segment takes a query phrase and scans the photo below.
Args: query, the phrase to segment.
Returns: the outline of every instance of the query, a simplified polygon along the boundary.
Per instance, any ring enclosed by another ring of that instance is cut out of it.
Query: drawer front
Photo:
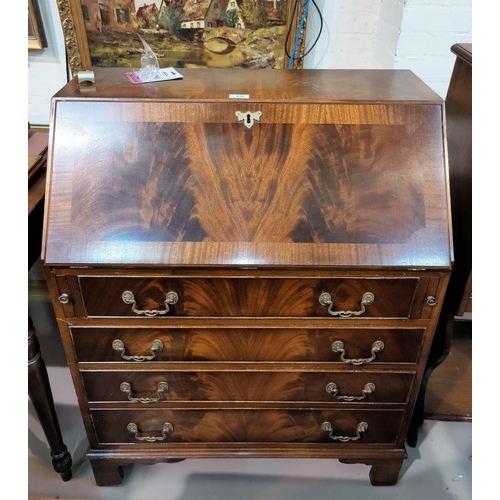
[[[249,371],[229,372],[110,371],[85,371],[81,373],[89,402],[118,402],[146,404],[158,404],[177,401],[214,401],[237,402],[304,401],[325,402],[406,403],[413,378],[413,373],[358,373],[338,372],[334,373],[288,372],[253,372]]]
[[[378,363],[414,363],[418,360],[424,329],[230,329],[107,328],[103,327],[70,327],[78,362],[135,362],[150,361],[155,362],[178,361],[322,361],[346,363],[354,359],[366,359],[365,365],[374,365]],[[373,347],[379,342],[383,342],[383,349],[372,353]],[[337,348],[339,341],[343,344],[343,352]]]
[[[399,431],[404,412],[396,410],[316,410],[245,410],[92,410],[91,415],[98,444],[123,444],[167,446],[172,443],[225,442],[235,443],[240,442],[279,442],[330,443],[334,446],[336,442],[343,446],[357,446],[369,443],[394,444]],[[337,437],[355,438],[359,435],[359,439],[342,442]],[[358,433],[358,426],[363,423],[367,424],[367,429]]]
[[[93,317],[117,316],[147,318],[147,316],[232,317],[343,317],[373,318],[378,317],[407,318],[410,314],[416,289],[419,282],[418,278],[324,279],[264,278],[164,278],[92,277],[81,276],[79,282],[86,315]],[[129,292],[125,302],[123,298],[124,292]]]

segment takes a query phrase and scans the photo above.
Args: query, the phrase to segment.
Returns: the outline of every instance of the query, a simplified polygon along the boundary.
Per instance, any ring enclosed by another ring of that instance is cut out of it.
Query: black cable
[[[302,57],[306,56],[310,53],[317,43],[321,35],[323,28],[323,17],[319,8],[317,5],[315,0],[311,0],[317,11],[320,19],[320,26],[319,30],[318,35],[311,47],[308,50]]]
[[[65,51],[66,75],[67,82],[69,82],[72,78],[70,71],[70,67],[68,49],[67,51],[66,42],[65,45]]]
[[[292,23],[290,21],[290,25],[289,28],[285,42],[285,53],[290,60],[291,56],[288,52],[287,48],[292,27]],[[298,0],[295,0],[295,2],[291,18],[292,19],[294,18],[297,10]]]
[[[324,23],[322,14],[315,0],[310,0],[316,9],[318,13],[320,20],[320,28],[317,37],[312,45],[303,55],[298,57],[294,57],[292,60],[296,61],[302,59],[308,55],[313,49],[316,45],[321,35],[323,28]],[[287,48],[291,31],[291,24],[287,34],[285,45],[285,52],[288,58],[291,59],[291,56],[288,51]],[[292,14],[292,19],[293,19],[297,10],[298,0],[296,0],[294,6]]]

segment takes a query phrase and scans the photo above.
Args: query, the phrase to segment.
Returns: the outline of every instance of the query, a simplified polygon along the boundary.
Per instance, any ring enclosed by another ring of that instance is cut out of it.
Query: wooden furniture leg
[[[397,483],[400,470],[404,459],[392,459],[390,460],[381,460],[373,463],[369,473],[369,477],[372,485],[377,486],[389,486]]]
[[[124,86],[120,68],[101,68],[95,93],[80,95],[75,78],[52,99],[51,148],[48,163],[49,188],[43,238],[43,267],[88,438],[88,454],[98,486],[121,484],[120,466],[177,458],[336,458],[369,465],[373,485],[395,484],[406,452],[404,444],[452,269],[443,100],[410,72],[314,72],[315,87],[303,73],[273,72],[271,81],[260,72],[210,72],[189,68],[175,94],[156,84],[153,111],[146,86]],[[254,108],[232,100],[234,90],[250,86]],[[84,141],[65,140],[84,127]],[[93,161],[88,152],[98,145],[100,162]],[[110,127],[109,116],[119,116],[119,125]]]
[[[45,364],[41,356],[39,343],[36,337],[32,319],[28,316],[28,388],[29,396],[42,426],[43,430],[51,451],[52,463],[55,471],[59,473],[64,481],[68,481],[72,478],[71,470],[72,460],[66,446],[63,441],[55,409],[47,372]]]
[[[339,459],[341,463],[349,464],[362,463],[371,467],[369,474],[370,481],[373,486],[390,486],[397,483],[399,475],[403,462],[406,457],[406,453],[404,456],[385,459],[363,460],[365,459]]]
[[[112,462],[108,460],[90,459],[91,466],[94,474],[95,481],[98,486],[113,486],[120,485],[122,482],[124,474],[123,471],[122,466],[117,465]]]

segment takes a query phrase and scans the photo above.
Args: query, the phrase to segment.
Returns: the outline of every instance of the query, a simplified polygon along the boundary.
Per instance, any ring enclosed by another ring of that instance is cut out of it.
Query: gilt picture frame
[[[303,67],[307,22],[300,23],[308,0],[57,0],[70,69],[74,77],[80,71],[100,67],[119,67],[139,69],[143,47],[137,34],[143,37],[157,55],[161,67],[209,67],[295,69]]]
[[[47,47],[46,39],[39,7],[37,2],[39,0],[28,0],[28,50],[40,50]]]

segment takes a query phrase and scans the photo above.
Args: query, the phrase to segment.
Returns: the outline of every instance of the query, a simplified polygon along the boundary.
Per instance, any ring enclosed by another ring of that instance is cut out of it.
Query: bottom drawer
[[[242,409],[214,410],[121,410],[105,409],[90,411],[98,444],[156,444],[211,442],[216,443],[259,442],[345,443],[351,445],[362,443],[394,444],[399,431],[404,412],[403,410],[254,410]]]

